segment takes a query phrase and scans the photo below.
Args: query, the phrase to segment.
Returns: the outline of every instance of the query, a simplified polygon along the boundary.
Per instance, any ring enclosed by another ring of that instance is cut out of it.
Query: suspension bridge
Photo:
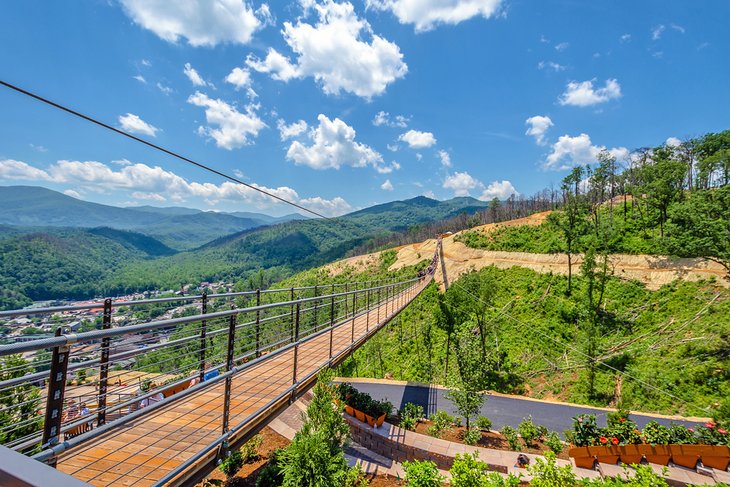
[[[321,369],[339,364],[409,305],[432,280],[438,258],[438,248],[428,269],[412,279],[331,284],[297,288],[114,302],[110,299],[84,305],[0,312],[0,320],[24,316],[51,315],[57,321],[95,312],[102,314],[99,329],[77,333],[62,323],[54,336],[0,345],[0,357],[6,357],[4,370],[0,370],[0,395],[13,398],[0,413],[13,420],[0,426],[0,438],[12,438],[0,448],[0,480],[13,480],[18,485],[34,485],[15,469],[13,460],[21,452],[36,460],[37,469],[57,468],[43,475],[67,475],[90,485],[178,485],[193,481],[226,453],[246,441],[312,385]],[[154,311],[164,319],[143,318]],[[30,360],[17,360],[18,354]]]

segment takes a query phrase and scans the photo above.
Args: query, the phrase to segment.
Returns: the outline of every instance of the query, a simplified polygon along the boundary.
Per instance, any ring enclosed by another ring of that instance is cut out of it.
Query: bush
[[[510,449],[516,451],[520,451],[521,447],[518,435],[516,430],[512,426],[506,425],[501,429],[501,434],[507,439]]]
[[[406,461],[402,463],[405,472],[405,477],[406,485],[413,487],[440,487],[445,479],[438,471],[436,464],[430,461]]]
[[[236,450],[231,452],[227,458],[223,460],[219,466],[219,469],[229,478],[235,475],[238,470],[240,469],[244,462],[243,457],[240,451]]]
[[[577,479],[570,465],[566,465],[562,467],[557,466],[555,454],[551,451],[546,453],[544,460],[538,456],[534,464],[528,468],[530,473],[533,477],[530,483],[532,487],[574,487],[577,483]]]
[[[360,462],[355,465],[348,470],[343,486],[344,487],[367,487],[369,484],[365,472],[363,471]]]
[[[423,406],[408,402],[410,403],[406,403],[402,410],[400,411],[399,415],[401,419],[410,418],[414,420],[414,423],[419,421],[424,418],[424,411]]]
[[[577,446],[590,446],[596,444],[600,435],[595,415],[582,414],[573,418],[573,431],[568,433],[568,440]]]
[[[429,435],[436,437],[440,437],[442,433],[450,428],[454,422],[454,418],[450,415],[444,411],[438,411],[429,418],[433,423],[427,430]]]
[[[528,416],[528,418],[523,418],[523,420],[518,427],[518,431],[527,446],[534,446],[534,441],[538,438],[540,433],[537,427],[533,422],[531,416]]]
[[[655,473],[649,465],[634,465],[631,470],[625,466],[625,475],[611,478],[582,479],[582,487],[668,487],[666,480],[661,476]]]
[[[548,447],[552,451],[557,455],[561,453],[564,449],[564,445],[559,436],[557,432],[552,431],[547,433],[545,437],[545,443]]]
[[[400,427],[401,427],[407,430],[414,431],[415,431],[417,421],[413,418],[409,417],[405,417],[400,419]]]
[[[481,430],[475,428],[471,428],[464,431],[463,436],[463,440],[465,444],[470,445],[475,445],[481,438]]]
[[[241,449],[242,460],[244,464],[258,460],[260,456],[258,452],[258,448],[262,445],[263,441],[263,437],[259,434],[257,434],[244,444]]]
[[[671,444],[692,444],[698,442],[694,431],[687,428],[684,425],[672,423],[668,428],[669,432],[669,438],[668,442]]]
[[[272,452],[266,465],[261,471],[256,482],[257,487],[272,487],[281,486],[283,482],[283,475],[279,461],[282,450],[278,449]]]
[[[647,423],[643,431],[646,443],[653,445],[658,445],[656,444],[664,445],[669,444],[670,438],[671,436],[669,428],[659,424],[658,422],[652,420]]]
[[[451,487],[480,487],[484,485],[484,481],[488,472],[488,466],[483,462],[479,460],[476,452],[471,454],[467,453],[462,455],[456,454],[451,470],[450,468],[451,479],[450,483]]]
[[[492,420],[485,416],[479,416],[476,420],[476,424],[478,428],[482,430],[487,432],[491,430],[492,424]]]

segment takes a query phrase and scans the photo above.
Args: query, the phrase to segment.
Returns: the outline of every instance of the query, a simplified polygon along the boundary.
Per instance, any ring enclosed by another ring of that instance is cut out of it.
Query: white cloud
[[[590,164],[595,162],[599,153],[604,150],[607,150],[605,146],[597,146],[593,144],[590,138],[587,134],[583,133],[578,136],[572,137],[568,135],[561,136],[552,146],[552,152],[548,155],[542,167],[549,170],[565,170],[580,165]],[[623,147],[608,149],[611,154],[618,159],[622,160],[627,158],[629,154],[629,150]]]
[[[395,161],[392,161],[390,165],[382,166],[375,166],[376,171],[380,174],[388,174],[394,171],[395,170],[399,170],[401,167],[399,163]]]
[[[564,92],[559,99],[560,105],[570,105],[583,107],[603,103],[613,99],[619,99],[622,95],[620,85],[616,79],[608,79],[603,88],[594,89],[592,80],[581,82],[569,82]]]
[[[369,165],[376,167],[380,166],[383,161],[381,154],[364,144],[355,141],[356,133],[354,129],[338,118],[331,120],[323,114],[318,115],[319,126],[309,132],[308,136],[312,144],[307,147],[299,141],[292,142],[285,157],[299,165],[305,165],[315,169],[338,169],[343,166],[362,167]]]
[[[48,152],[48,149],[45,147],[41,145],[36,145],[30,142],[29,147],[35,151],[42,153],[44,153]]]
[[[393,185],[392,184],[389,179],[386,179],[384,183],[380,186],[382,190],[389,191],[393,191],[394,189]]]
[[[484,188],[484,185],[478,180],[474,178],[466,172],[457,172],[448,176],[443,183],[443,188],[453,190],[455,196],[469,196],[471,190]]]
[[[147,84],[147,82],[145,78],[141,75],[137,74],[139,75],[136,75],[132,78],[144,84]]]
[[[121,0],[124,11],[135,23],[151,31],[165,41],[176,43],[184,37],[191,46],[205,46],[212,47],[220,43],[228,43],[245,44],[251,41],[252,35],[268,21],[266,15],[268,8],[254,12],[249,3],[242,0],[193,0],[179,1],[157,0]],[[258,18],[256,12],[262,17],[263,21]]]
[[[237,179],[241,179],[245,178],[245,174],[239,169],[234,169],[233,172],[235,177],[239,178]]]
[[[158,82],[156,85],[159,90],[164,94],[167,95],[171,94],[174,90],[170,87],[163,85],[162,84]]]
[[[71,189],[67,189],[63,191],[63,194],[77,199],[81,199],[81,195],[76,191]]]
[[[418,149],[427,148],[432,146],[437,143],[434,135],[430,132],[423,132],[415,130],[410,130],[399,136],[398,140],[402,141],[408,144],[411,149]]]
[[[396,152],[399,150],[399,146],[396,144],[386,144],[387,149],[392,152]]]
[[[494,181],[487,186],[482,193],[479,199],[485,201],[489,201],[495,198],[502,200],[509,198],[512,194],[518,196],[519,194],[510,181],[506,180]]]
[[[367,99],[383,93],[389,84],[407,74],[407,65],[402,61],[403,56],[397,45],[373,33],[370,24],[365,20],[357,18],[351,2],[337,3],[331,0],[326,0],[321,4],[306,4],[317,11],[319,20],[314,26],[299,19],[296,24],[285,22],[283,33],[286,42],[296,56],[295,62],[270,47],[264,61],[250,55],[246,62],[248,66],[257,71],[271,74],[272,78],[284,81],[294,78],[312,77],[319,83],[326,94],[336,95],[344,91]],[[371,38],[370,42],[363,40],[364,34]]]
[[[376,126],[380,126],[384,125],[392,128],[396,127],[401,128],[405,128],[410,120],[409,118],[402,115],[397,115],[391,118],[390,113],[383,111],[377,113],[372,122]]]
[[[260,130],[268,126],[256,114],[257,105],[247,105],[245,113],[240,112],[233,106],[219,99],[212,99],[199,91],[187,98],[188,103],[205,108],[205,113],[208,126],[200,126],[197,131],[201,135],[205,135],[215,140],[217,146],[229,150],[251,144],[251,137],[257,137]]]
[[[670,24],[671,28],[683,34],[685,33],[685,28],[679,25],[675,24]]]
[[[452,166],[450,156],[448,152],[444,150],[439,150],[438,153],[437,153],[440,159],[442,166],[448,168]]]
[[[235,86],[236,91],[242,88],[250,87],[251,82],[250,72],[248,69],[236,67],[226,76],[225,81]]]
[[[683,142],[678,138],[674,137],[670,137],[666,140],[665,144],[670,147],[676,147],[680,146]]]
[[[141,62],[142,65],[147,67],[151,67],[152,65],[150,61],[146,59],[142,59]]]
[[[547,131],[553,124],[552,120],[547,116],[541,116],[537,115],[527,119],[525,123],[530,127],[526,130],[526,135],[534,136],[538,145],[544,145],[546,142],[545,135]]]
[[[45,171],[29,165],[26,162],[9,159],[0,159],[0,180],[25,180],[30,181],[34,180],[43,181],[51,181],[52,179],[50,175]]]
[[[209,85],[191,65],[190,63],[185,63],[183,72],[186,76],[192,82],[193,86],[200,87],[208,86]]]
[[[661,24],[657,26],[653,28],[652,27],[651,34],[652,40],[656,40],[655,41],[660,39],[665,29],[665,25]]]
[[[147,135],[152,137],[156,137],[156,134],[159,129],[144,121],[138,116],[131,113],[126,114],[118,117],[118,121],[122,129],[128,132]]]
[[[438,199],[432,190],[429,190],[425,192],[422,195],[428,198],[436,200]]]
[[[552,61],[540,61],[538,64],[538,69],[543,70],[551,70],[555,72],[559,72],[565,70],[566,66],[560,64]]]
[[[627,34],[623,34],[620,38],[621,42],[629,42],[632,38],[631,34],[625,33]]]
[[[555,44],[555,49],[560,52],[564,51],[565,50],[569,47],[569,43],[567,42],[563,42],[556,45]]]
[[[130,195],[134,198],[140,200],[154,201],[158,202],[162,202],[167,201],[165,197],[157,193],[134,192]]]
[[[284,141],[298,136],[305,132],[308,128],[308,124],[304,120],[300,120],[287,125],[283,119],[279,119],[277,122],[277,127],[280,133],[281,140]]]
[[[24,162],[11,160],[0,160],[0,179],[16,179],[40,181],[51,181],[55,183],[69,183],[90,191],[132,191],[132,197],[137,199],[158,200],[162,198],[180,203],[190,198],[199,198],[210,202],[222,200],[249,204],[261,209],[283,204],[266,195],[246,186],[229,181],[218,184],[207,182],[190,182],[178,175],[157,166],[152,167],[142,163],[132,163],[115,168],[96,161],[75,161],[61,160],[49,167],[47,171],[29,165]],[[272,188],[252,183],[255,187],[329,216],[341,214],[351,210],[351,206],[340,196],[329,200],[319,197],[301,198],[294,189],[286,186]]]
[[[498,14],[502,0],[366,0],[367,7],[383,11],[388,9],[396,16],[401,24],[414,24],[416,31],[426,31],[432,29],[440,24],[447,24],[454,25],[477,16],[481,16],[487,19]]]

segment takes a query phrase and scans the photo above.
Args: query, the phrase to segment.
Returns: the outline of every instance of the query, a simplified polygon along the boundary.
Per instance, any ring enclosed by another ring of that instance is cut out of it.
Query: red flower
[[[693,428],[687,428],[688,431],[692,433],[696,432],[695,431]]]
[[[723,435],[727,433],[727,431],[723,429],[719,428],[717,429],[718,433],[723,434]]]
[[[714,429],[715,427],[715,423],[713,421],[709,421],[705,423],[705,427],[709,429]]]
[[[346,398],[349,399],[351,397],[349,393],[347,395],[346,393]]]
[[[623,417],[619,419],[620,423],[624,423],[626,420],[626,418],[623,418]]]
[[[615,437],[614,436],[611,440],[611,442],[613,445],[617,445],[619,444],[619,440]]]
[[[581,417],[579,417],[577,418],[579,422],[582,422],[583,420],[583,418]]]
[[[599,439],[600,443],[605,445],[608,441],[608,439],[606,437],[602,436]]]

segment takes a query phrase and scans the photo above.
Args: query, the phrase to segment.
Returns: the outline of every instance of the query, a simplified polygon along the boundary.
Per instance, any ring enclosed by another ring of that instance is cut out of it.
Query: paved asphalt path
[[[581,413],[596,414],[599,426],[606,426],[606,411],[585,406],[575,406],[556,403],[541,402],[511,397],[489,395],[480,413],[493,421],[493,429],[500,429],[505,425],[518,426],[521,421],[529,415],[533,416],[533,421],[563,435],[563,431],[572,429],[572,418]],[[381,383],[364,383],[353,379],[349,382],[360,391],[369,393],[374,399],[390,401],[399,410],[408,402],[422,405],[428,416],[439,410],[443,410],[456,415],[456,410],[451,402],[445,396],[446,390],[440,388],[417,385],[408,385]],[[630,418],[643,428],[648,421],[655,420],[664,425],[670,425],[671,420],[636,414],[631,414]],[[688,421],[674,421],[689,426],[698,424]]]

